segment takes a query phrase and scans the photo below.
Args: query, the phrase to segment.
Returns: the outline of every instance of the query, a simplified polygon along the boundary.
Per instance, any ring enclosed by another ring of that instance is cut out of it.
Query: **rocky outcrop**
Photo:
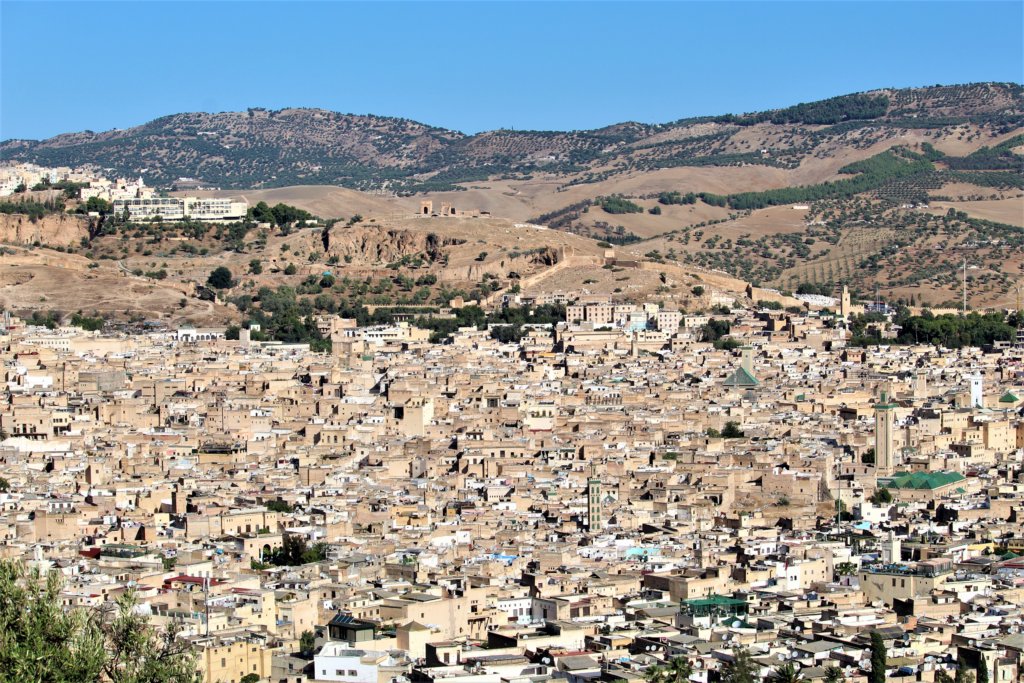
[[[464,281],[479,282],[487,273],[504,279],[511,272],[515,272],[521,277],[534,274],[539,270],[546,272],[560,264],[565,264],[573,252],[571,248],[559,247],[544,247],[522,252],[514,252],[503,256],[499,259],[474,264],[461,268],[446,268],[440,275],[440,280],[449,282]]]
[[[432,233],[424,233],[398,229],[366,226],[346,227],[336,226],[323,236],[328,255],[344,257],[363,263],[390,263],[406,257],[420,256],[429,261],[436,261],[442,258],[447,247],[465,243],[462,239],[442,237]]]
[[[89,238],[88,219],[64,214],[54,214],[35,219],[23,214],[0,214],[0,242],[9,244],[28,245],[38,243],[45,246],[58,247],[77,246],[83,238]]]

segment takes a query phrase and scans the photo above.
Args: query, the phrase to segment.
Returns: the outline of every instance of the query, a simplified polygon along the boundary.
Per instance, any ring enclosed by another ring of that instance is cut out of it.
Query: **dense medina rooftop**
[[[317,321],[332,342],[329,353],[301,345],[226,338],[224,328],[184,328],[134,334],[34,327],[9,315],[0,336],[2,370],[0,534],[4,559],[60,578],[63,609],[98,609],[132,592],[158,631],[174,625],[206,680],[333,680],[355,682],[450,679],[494,683],[507,679],[661,680],[670,667],[687,667],[692,681],[735,680],[745,667],[764,677],[791,664],[804,680],[869,680],[873,650],[886,649],[885,674],[934,682],[963,669],[1001,681],[1019,678],[1024,577],[1019,521],[1023,503],[1021,400],[1024,349],[1011,345],[941,351],[930,345],[849,348],[847,329],[818,314],[727,308],[731,345],[704,341],[701,327],[656,311],[590,301],[570,321],[532,327],[517,341],[505,342],[484,330],[462,329],[440,345],[410,326],[360,327],[330,315]],[[640,315],[672,328],[637,330]]]

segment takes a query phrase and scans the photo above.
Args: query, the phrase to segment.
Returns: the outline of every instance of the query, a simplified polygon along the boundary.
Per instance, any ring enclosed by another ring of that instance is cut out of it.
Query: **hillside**
[[[591,131],[489,131],[472,136],[403,119],[346,114],[314,109],[250,110],[243,112],[175,114],[124,130],[70,133],[41,141],[10,140],[0,143],[0,157],[6,160],[75,166],[91,163],[127,175],[145,174],[152,183],[168,188],[180,177],[199,179],[208,185],[244,189],[293,185],[339,185],[355,189],[405,192],[453,190],[489,179],[555,178],[560,189],[661,169],[754,166],[770,169],[798,169],[812,159],[830,159],[849,149],[864,149],[912,131],[947,131],[956,126],[969,126],[966,143],[1015,130],[1024,120],[1024,91],[1019,85],[986,83],[901,90],[878,90],[767,112],[686,119],[664,124],[623,123]]]
[[[80,308],[118,317],[147,314],[198,321],[239,320],[266,289],[290,291],[301,311],[354,311],[359,307],[437,308],[454,295],[488,299],[508,290],[550,291],[581,290],[637,301],[650,296],[691,311],[706,306],[693,287],[738,295],[748,282],[785,291],[827,291],[846,283],[858,294],[927,305],[955,305],[961,293],[958,269],[967,258],[972,306],[1011,306],[1024,264],[1024,90],[1013,84],[977,84],[864,93],[767,112],[691,119],[658,125],[628,123],[593,131],[555,132],[493,131],[470,136],[403,120],[298,109],[170,116],[130,130],[62,135],[42,142],[10,141],[0,144],[4,158],[55,164],[99,163],[168,186],[179,176],[193,176],[226,189],[198,193],[244,197],[251,203],[292,204],[327,220],[329,228],[271,231],[252,226],[114,225],[54,214],[32,218],[10,204],[0,215],[0,242],[20,246],[16,263],[9,259],[0,288],[0,304],[26,310],[36,301],[66,312]],[[206,278],[217,266],[229,267],[237,282],[217,306],[202,298]],[[466,215],[456,218],[416,216],[421,198],[452,204]],[[606,241],[637,265],[632,268],[600,267]],[[128,278],[128,299],[107,291],[114,279]],[[66,258],[70,288],[55,274]],[[536,223],[553,229],[539,230],[515,224]]]
[[[65,317],[78,311],[112,320],[186,321],[201,324],[231,324],[262,314],[275,316],[284,308],[304,319],[314,313],[341,313],[385,322],[389,313],[434,314],[454,297],[485,301],[512,289],[527,288],[568,268],[599,268],[604,250],[594,242],[571,234],[518,225],[498,218],[372,218],[354,223],[276,230],[254,227],[120,223],[89,238],[88,218],[50,215],[33,222],[21,216],[0,216],[4,244],[0,250],[0,310],[10,309],[25,317],[41,311]],[[207,280],[216,268],[228,268],[231,284],[214,293]],[[656,278],[641,277],[648,289],[653,290]],[[66,239],[76,229],[79,239]],[[275,337],[288,338],[287,329]]]

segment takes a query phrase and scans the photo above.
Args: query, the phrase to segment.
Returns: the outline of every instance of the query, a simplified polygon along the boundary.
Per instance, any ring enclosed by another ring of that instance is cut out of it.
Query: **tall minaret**
[[[886,544],[882,546],[883,561],[886,563],[900,563],[902,559],[902,545],[900,539],[896,537],[894,531],[890,528]]]
[[[874,405],[875,415],[875,465],[876,475],[888,476],[893,473],[894,461],[893,455],[895,404],[889,402],[887,393],[883,390],[879,404]]]
[[[923,399],[927,397],[927,371],[923,369],[916,370],[913,382],[913,397],[916,399]]]
[[[595,531],[601,528],[602,520],[601,482],[596,473],[596,465],[592,463],[590,476],[588,480],[587,490],[588,498],[588,530]]]
[[[847,286],[843,285],[841,294],[840,305],[840,316],[846,320],[849,320],[851,316],[851,297]]]
[[[980,370],[970,377],[970,392],[971,408],[980,408],[984,406],[983,393],[983,380]]]

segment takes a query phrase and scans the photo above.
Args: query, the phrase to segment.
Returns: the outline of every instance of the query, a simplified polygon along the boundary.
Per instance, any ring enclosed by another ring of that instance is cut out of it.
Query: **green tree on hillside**
[[[96,212],[105,215],[113,213],[113,204],[108,201],[101,198],[93,196],[86,201],[85,208],[86,212]]]
[[[227,289],[233,286],[233,279],[231,271],[226,266],[220,266],[211,272],[207,280],[208,285],[216,289]]]
[[[643,207],[619,195],[613,195],[606,197],[599,197],[597,201],[603,210],[610,214],[643,213],[644,211]]]

